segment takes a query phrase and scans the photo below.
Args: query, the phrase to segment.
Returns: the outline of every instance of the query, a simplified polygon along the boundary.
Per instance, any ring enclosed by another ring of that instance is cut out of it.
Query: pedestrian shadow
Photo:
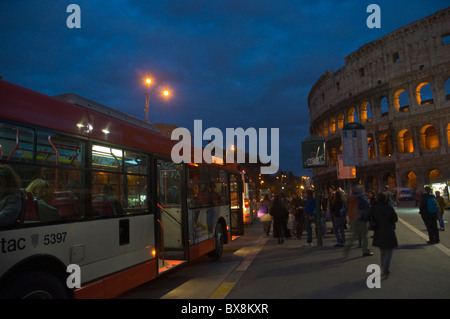
[[[367,285],[365,281],[361,280],[357,280],[351,281],[347,280],[347,281],[328,287],[325,289],[319,289],[308,292],[302,298],[317,299],[339,299],[358,298],[358,293],[367,290]]]
[[[420,249],[424,249],[424,247],[429,246],[428,244],[424,243],[418,243],[416,244],[408,244],[400,245],[395,249],[400,250],[400,249],[403,250]]]

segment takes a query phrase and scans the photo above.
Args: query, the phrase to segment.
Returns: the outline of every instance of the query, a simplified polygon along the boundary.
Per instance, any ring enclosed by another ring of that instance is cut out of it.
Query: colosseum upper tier
[[[326,71],[313,86],[308,97],[311,122],[310,130],[312,134],[321,136],[326,141],[328,160],[328,167],[314,169],[314,175],[318,180],[321,189],[328,189],[328,186],[346,186],[357,183],[365,185],[365,190],[381,191],[384,186],[397,187],[407,187],[421,190],[423,186],[435,183],[446,184],[450,182],[450,7],[403,27],[363,46],[345,58],[345,65],[336,72]],[[368,165],[356,166],[356,178],[349,181],[339,180],[337,176],[338,154],[342,153],[341,131],[344,125],[351,122],[363,123],[367,131],[368,155]]]

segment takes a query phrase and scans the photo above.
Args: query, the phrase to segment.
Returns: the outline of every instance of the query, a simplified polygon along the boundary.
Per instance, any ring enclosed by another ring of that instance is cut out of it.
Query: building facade
[[[363,46],[345,58],[345,65],[336,72],[329,71],[322,75],[312,88],[308,97],[308,103],[311,120],[310,133],[321,136],[326,142],[328,163],[328,167],[314,169],[314,176],[323,190],[330,185],[339,186],[347,188],[353,184],[363,184],[366,190],[381,191],[384,186],[413,188],[420,191],[424,185],[434,184],[435,189],[447,190],[445,185],[450,182],[450,7],[403,27]],[[342,154],[341,132],[344,125],[353,122],[361,123],[367,129],[368,165],[356,166],[356,179],[340,180],[337,174],[338,154]]]

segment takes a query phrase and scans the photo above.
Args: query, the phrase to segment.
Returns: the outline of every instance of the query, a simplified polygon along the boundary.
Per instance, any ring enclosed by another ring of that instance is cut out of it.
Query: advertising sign
[[[368,155],[367,136],[367,132],[364,126],[359,123],[353,122],[347,124],[343,127],[341,135],[342,139],[343,156],[343,160],[344,166],[354,166],[367,165],[368,163]]]
[[[317,136],[309,136],[302,144],[302,152],[303,168],[308,168],[327,167],[326,149],[325,140],[324,140]]]

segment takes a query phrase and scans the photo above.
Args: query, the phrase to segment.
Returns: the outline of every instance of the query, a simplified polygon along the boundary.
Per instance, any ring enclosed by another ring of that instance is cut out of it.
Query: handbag
[[[273,220],[273,218],[270,214],[266,214],[259,219],[263,222],[268,222]]]
[[[261,204],[261,205],[260,209],[259,209],[257,214],[258,218],[262,218],[264,216],[268,214],[268,209],[266,205],[265,204]]]

